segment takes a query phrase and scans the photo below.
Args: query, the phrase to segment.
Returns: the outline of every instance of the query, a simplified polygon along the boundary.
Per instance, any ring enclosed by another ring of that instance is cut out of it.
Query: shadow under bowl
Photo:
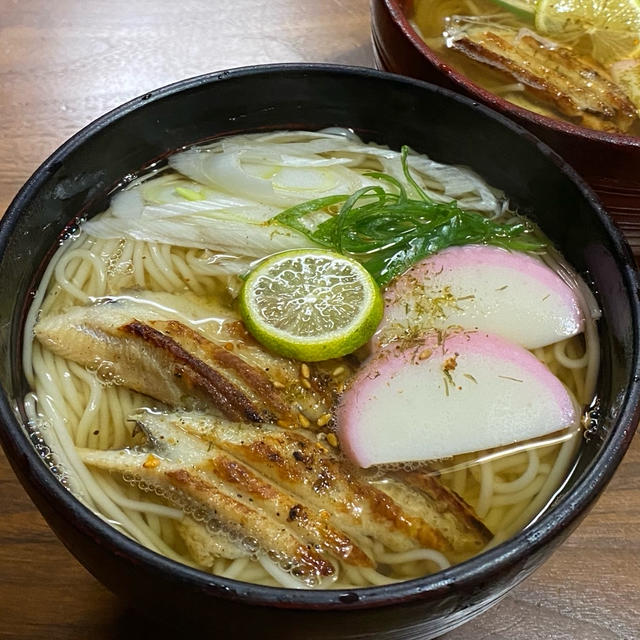
[[[483,106],[438,87],[371,70],[323,65],[277,65],[234,70],[191,79],[151,92],[108,113],[71,138],[39,168],[20,191],[0,223],[0,363],[0,440],[19,479],[56,534],[84,566],[109,588],[148,614],[184,625],[211,625],[241,637],[308,638],[434,638],[487,609],[540,565],[555,547],[572,531],[609,480],[629,444],[640,413],[638,283],[631,253],[592,193],[558,156],[520,127]],[[217,136],[261,130],[316,129],[331,126],[351,127],[364,138],[398,148],[405,143],[441,162],[469,166],[510,196],[513,205],[536,221],[591,286],[604,313],[599,325],[603,361],[597,391],[600,404],[600,430],[583,445],[576,471],[552,506],[540,519],[509,541],[473,559],[430,576],[401,583],[363,589],[311,591],[265,587],[217,577],[166,559],[125,537],[81,504],[54,476],[41,456],[42,444],[25,423],[23,399],[28,389],[22,372],[21,351],[24,318],[43,268],[64,231],[80,216],[90,216],[106,208],[109,194],[123,179],[181,147]]]
[[[387,71],[434,83],[461,93],[490,107],[514,120],[536,135],[564,158],[590,185],[598,195],[607,210],[625,232],[632,247],[640,253],[640,137],[597,131],[539,114],[516,105],[486,90],[452,67],[427,45],[410,22],[414,0],[371,0],[372,24],[372,37],[377,67]]]

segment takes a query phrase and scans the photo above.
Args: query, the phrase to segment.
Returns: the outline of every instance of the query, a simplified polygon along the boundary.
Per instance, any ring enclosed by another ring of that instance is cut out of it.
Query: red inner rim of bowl
[[[409,13],[413,5],[413,0],[382,0],[386,5],[390,14],[405,36],[422,55],[454,83],[463,87],[470,94],[500,111],[509,115],[515,114],[519,118],[530,121],[538,125],[557,130],[563,133],[604,141],[618,145],[622,143],[640,147],[640,137],[625,134],[599,131],[542,115],[514,104],[479,86],[463,74],[457,71],[436,54],[425,42],[409,21]]]

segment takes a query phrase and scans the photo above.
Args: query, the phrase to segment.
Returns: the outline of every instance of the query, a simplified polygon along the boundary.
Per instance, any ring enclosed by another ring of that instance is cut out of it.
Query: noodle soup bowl
[[[639,283],[629,248],[585,184],[557,155],[526,131],[483,106],[438,87],[371,70],[321,65],[278,65],[234,70],[191,79],[147,94],[107,114],[70,139],[39,168],[20,191],[0,224],[1,361],[0,439],[17,476],[54,531],[81,563],[110,589],[150,615],[181,624],[215,624],[217,629],[232,629],[235,635],[286,638],[433,638],[483,612],[534,571],[579,522],[610,479],[629,444],[640,413],[638,299]],[[22,348],[24,324],[33,291],[61,238],[81,219],[106,209],[109,194],[128,176],[143,170],[175,150],[208,138],[242,132],[290,129],[317,129],[330,126],[351,127],[365,139],[397,148],[406,143],[440,162],[471,167],[491,184],[505,191],[519,211],[535,220],[592,288],[603,313],[599,325],[602,364],[597,388],[598,418],[583,444],[574,470],[553,499],[553,504],[534,523],[508,541],[468,561],[423,578],[377,587],[313,591],[266,587],[218,577],[168,559],[139,545],[96,516],[57,479],[55,458],[40,434],[27,424],[24,399],[28,389],[23,373]]]
[[[426,44],[411,22],[415,0],[372,0],[372,37],[377,66],[381,69],[434,83],[461,93],[490,107],[514,120],[536,135],[569,162],[595,190],[609,212],[627,234],[634,251],[640,246],[640,137],[594,130],[533,112],[510,102],[480,86],[442,59],[437,52]]]

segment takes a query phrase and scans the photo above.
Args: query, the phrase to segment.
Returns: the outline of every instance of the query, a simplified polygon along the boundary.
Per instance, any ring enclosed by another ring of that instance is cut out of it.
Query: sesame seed
[[[302,427],[307,428],[308,428],[311,424],[309,420],[304,414],[300,413],[299,412],[298,419]]]
[[[331,413],[327,413],[320,416],[317,420],[317,425],[321,427],[327,425],[331,418]]]

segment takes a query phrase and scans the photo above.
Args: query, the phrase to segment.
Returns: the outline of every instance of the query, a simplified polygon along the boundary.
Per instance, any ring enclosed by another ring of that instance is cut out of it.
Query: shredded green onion
[[[460,209],[455,201],[443,204],[434,202],[411,176],[407,161],[408,147],[402,149],[402,167],[407,184],[417,194],[418,200],[408,196],[406,186],[390,175],[374,172],[366,174],[385,183],[393,192],[377,185],[364,187],[349,195],[337,195],[311,200],[289,208],[272,218],[269,222],[283,225],[302,233],[318,244],[359,260],[381,286],[407,270],[411,265],[425,257],[450,246],[478,243],[490,244],[521,251],[539,251],[545,249],[546,243],[534,233],[533,226],[523,221],[512,223],[498,223],[481,214]],[[313,228],[304,223],[304,216],[342,202],[339,212]]]

